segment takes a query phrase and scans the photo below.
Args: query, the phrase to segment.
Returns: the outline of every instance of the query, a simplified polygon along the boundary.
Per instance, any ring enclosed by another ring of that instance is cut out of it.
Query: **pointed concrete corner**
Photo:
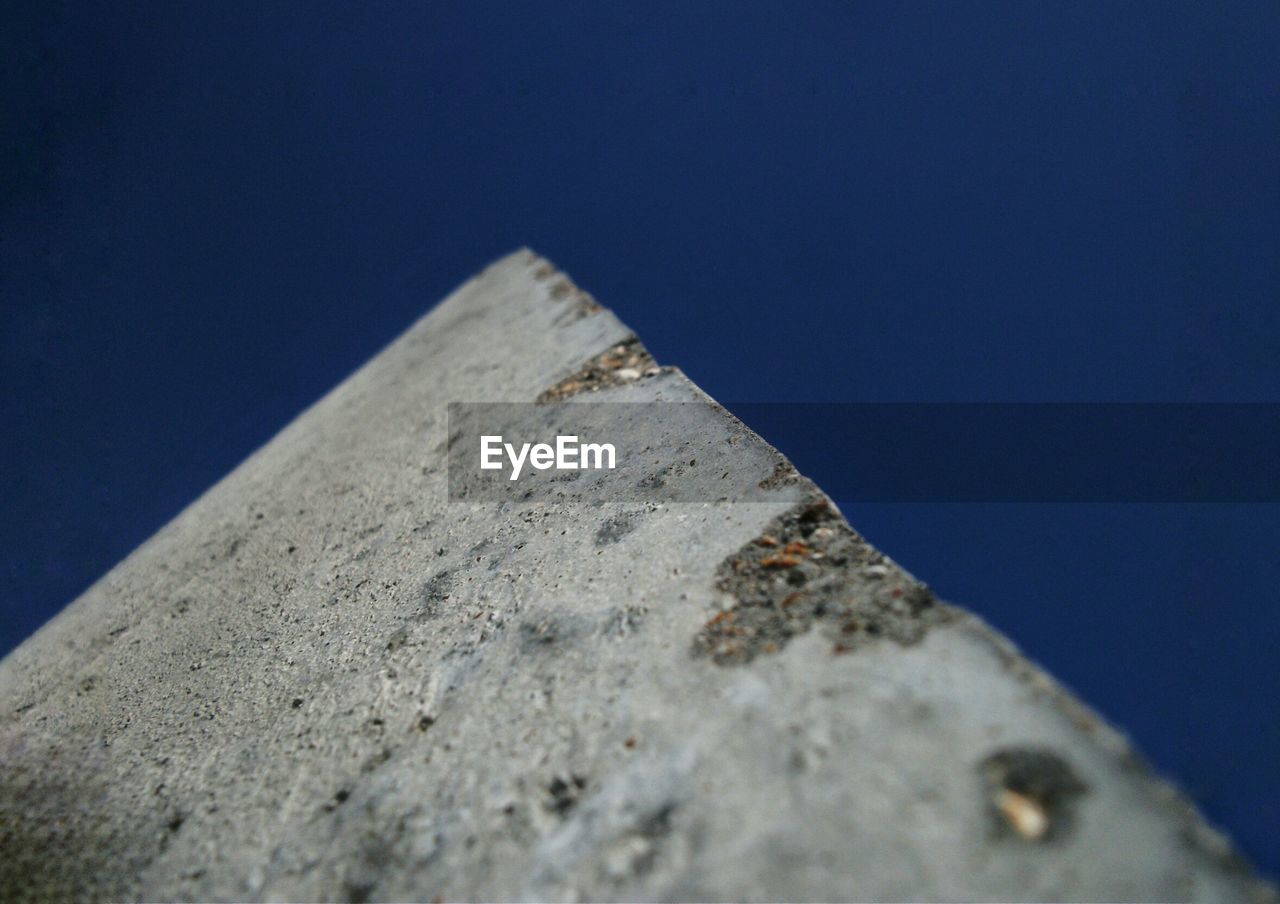
[[[680,372],[657,365],[627,328],[546,261],[522,249],[469,280],[368,364],[315,404],[0,663],[0,898],[7,900],[1114,900],[1275,901],[1275,895],[1176,791],[1150,774],[1124,740],[976,618],[942,603],[855,533],[823,495],[729,413],[709,404],[694,432],[732,444],[736,470],[773,496],[756,503],[456,502],[447,497],[448,403],[707,399]],[[690,461],[681,479],[714,483]]]

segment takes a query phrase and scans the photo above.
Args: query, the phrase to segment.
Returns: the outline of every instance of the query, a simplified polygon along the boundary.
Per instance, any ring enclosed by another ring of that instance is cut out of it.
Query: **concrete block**
[[[1262,901],[1276,898],[1178,792],[1149,772],[1127,742],[976,617],[943,603],[851,529],[832,505],[759,437],[710,404],[698,433],[733,441],[736,472],[766,491],[758,502],[450,502],[445,488],[448,402],[709,400],[677,370],[658,368],[629,330],[541,258],[521,250],[476,276],[201,497],[0,664],[0,898],[7,900],[1114,900]],[[690,467],[683,479],[710,483],[721,476]]]

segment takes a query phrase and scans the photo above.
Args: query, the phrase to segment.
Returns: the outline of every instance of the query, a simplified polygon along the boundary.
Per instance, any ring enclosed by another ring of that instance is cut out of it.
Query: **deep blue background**
[[[11,647],[469,274],[520,244],[549,255],[637,330],[661,362],[677,363],[718,399],[751,401],[1280,401],[1280,4],[1252,3],[715,4],[687,2],[655,5],[572,3],[373,5],[34,3],[4,12],[0,230],[3,386],[0,653]],[[856,527],[948,597],[978,610],[1119,724],[1273,875],[1280,873],[1280,728],[1275,717],[1280,691],[1280,513],[1274,505],[849,505]],[[821,484],[842,462],[807,439],[768,436]]]

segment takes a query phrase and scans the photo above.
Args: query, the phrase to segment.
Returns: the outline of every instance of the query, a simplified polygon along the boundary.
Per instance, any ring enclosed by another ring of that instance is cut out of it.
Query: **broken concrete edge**
[[[708,620],[695,640],[694,651],[708,656],[718,665],[744,665],[759,656],[780,652],[793,638],[818,629],[832,644],[832,655],[842,655],[887,639],[906,647],[920,642],[931,627],[948,620],[948,611],[938,605],[931,591],[858,535],[826,496],[808,482],[808,499],[771,520],[762,533],[724,560],[717,569],[717,588],[737,601]]]
[[[929,630],[945,625],[971,637],[988,647],[1009,675],[1087,736],[1116,761],[1121,770],[1138,778],[1156,807],[1162,808],[1182,829],[1187,841],[1226,871],[1254,884],[1262,900],[1276,894],[1220,831],[1207,822],[1192,801],[1171,782],[1159,775],[1126,737],[1020,651],[1018,647],[976,615],[960,607],[937,599],[930,590],[856,533],[832,501],[803,477],[812,493],[811,499],[774,519],[766,531],[720,564],[718,588],[734,596],[736,603],[712,616],[695,639],[693,651],[722,666],[742,666],[760,656],[780,652],[792,636],[825,631],[832,656],[855,652],[860,646],[890,642],[909,647],[922,641]],[[1086,790],[1064,762],[1052,752],[1033,748],[1008,750],[977,765],[988,785],[997,825],[1007,825],[1029,841],[1051,841],[1070,827],[1070,802]],[[799,576],[805,558],[828,557],[839,543],[852,550],[840,569],[874,572],[873,583],[888,593],[856,593],[844,604],[834,595],[808,602],[800,598],[815,581],[807,580],[789,594],[756,585],[763,572],[780,571]],[[797,621],[798,630],[782,629],[777,624],[779,611]],[[757,623],[747,632],[739,627],[754,615]],[[1027,818],[1042,820],[1038,825],[1026,826]]]
[[[635,334],[588,360],[580,369],[539,394],[535,401],[540,404],[560,401],[609,388],[628,384],[665,373],[673,373],[676,369],[660,367]]]
[[[1181,824],[1187,840],[1226,871],[1249,881],[1261,899],[1280,899],[1280,892],[1258,874],[1223,831],[1208,821],[1196,805],[1175,783],[1160,774],[1128,737],[1033,661],[1019,647],[976,614],[956,604],[937,599],[932,590],[867,541],[854,529],[831,498],[801,474],[779,450],[715,399],[690,382],[714,411],[746,431],[778,459],[774,474],[761,485],[800,485],[810,498],[773,522],[777,525],[818,511],[830,512],[829,526],[852,539],[877,557],[870,565],[882,564],[901,581],[902,596],[914,594],[915,617],[924,614],[917,631],[903,634],[899,623],[869,642],[917,643],[932,626],[946,624],[986,644],[1016,680],[1056,708],[1059,713],[1109,753],[1123,770],[1139,777],[1153,800]],[[586,358],[580,367],[537,396],[539,402],[554,401],[602,391],[662,372],[684,373],[677,367],[659,364],[633,332],[627,339]],[[495,267],[518,255],[534,263],[538,274],[555,286],[554,296],[574,300],[581,317],[608,311],[552,262],[526,247],[494,263]],[[734,606],[713,615],[694,643],[693,655],[707,655],[719,664],[743,664],[758,655],[782,648],[716,655],[713,635],[722,634],[731,616],[744,608],[741,597]],[[760,537],[721,564],[719,588],[733,592],[732,584],[722,577],[762,542]],[[876,612],[872,619],[850,633],[847,621],[840,631],[865,638]],[[838,656],[854,649],[853,642],[836,641],[831,651]],[[989,761],[978,767],[989,775],[993,766]],[[817,630],[817,624],[806,624],[804,632]]]

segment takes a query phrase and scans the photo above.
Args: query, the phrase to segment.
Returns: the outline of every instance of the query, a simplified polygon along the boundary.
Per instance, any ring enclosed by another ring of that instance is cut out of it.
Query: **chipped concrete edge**
[[[899,564],[863,539],[830,497],[808,478],[802,476],[784,454],[690,380],[690,384],[718,414],[741,427],[779,462],[770,482],[802,485],[810,498],[791,509],[790,515],[822,505],[832,513],[838,527],[860,541],[909,584],[918,587],[928,600],[922,607],[927,614],[919,636],[936,626],[960,631],[987,646],[1012,677],[1038,697],[1047,701],[1057,713],[1105,751],[1121,770],[1139,778],[1152,800],[1179,823],[1188,841],[1225,871],[1244,880],[1260,900],[1280,900],[1280,891],[1257,872],[1224,831],[1209,822],[1191,798],[1172,781],[1158,772],[1127,736],[1026,655],[1013,642],[979,616],[960,605],[936,598],[930,589]],[[538,401],[560,400],[584,393],[600,392],[663,372],[684,374],[676,367],[659,365],[634,333],[629,331],[627,340],[586,357],[577,369],[539,394]],[[582,316],[608,311],[549,260],[526,248],[515,253],[530,258],[544,279],[554,280],[560,299],[571,299],[585,312]],[[695,641],[693,654],[714,657],[703,633]],[[715,615],[705,628],[722,626],[731,609]],[[745,553],[746,546],[721,564],[722,571]],[[838,654],[852,650],[837,643],[833,650]],[[620,378],[609,379],[609,372],[623,370]],[[749,662],[754,654],[734,663]],[[805,630],[818,630],[816,622]]]

